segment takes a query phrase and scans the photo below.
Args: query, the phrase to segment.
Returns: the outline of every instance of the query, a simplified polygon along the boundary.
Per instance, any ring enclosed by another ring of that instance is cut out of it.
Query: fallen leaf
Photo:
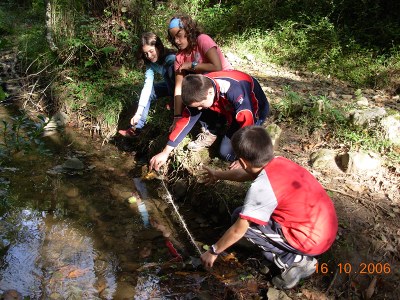
[[[365,291],[365,298],[366,300],[371,299],[371,298],[373,295],[374,294],[377,281],[377,277],[375,276],[374,276],[371,282],[368,287]]]
[[[326,295],[324,293],[317,291],[305,289],[304,289],[301,291],[304,296],[309,300],[326,300],[328,299]]]
[[[77,269],[68,273],[67,278],[77,278],[82,276],[88,272],[88,268],[84,268],[86,269]]]
[[[153,171],[152,171],[150,172],[149,172],[143,176],[143,179],[148,180],[152,180],[158,177],[157,173]]]
[[[226,262],[231,261],[238,261],[238,260],[234,254],[235,253],[230,253],[224,256],[221,256],[221,259]]]
[[[247,288],[250,292],[255,293],[258,291],[258,285],[256,281],[257,280],[249,280],[247,283]]]
[[[188,276],[192,274],[193,273],[188,272],[178,271],[174,273],[177,275],[184,276]]]

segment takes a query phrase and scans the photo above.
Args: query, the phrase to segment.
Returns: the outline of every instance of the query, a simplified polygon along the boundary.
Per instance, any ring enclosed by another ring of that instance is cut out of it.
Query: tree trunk
[[[51,0],[46,0],[46,38],[50,48],[53,52],[56,52],[58,49],[54,42],[53,38],[52,21],[52,11]]]

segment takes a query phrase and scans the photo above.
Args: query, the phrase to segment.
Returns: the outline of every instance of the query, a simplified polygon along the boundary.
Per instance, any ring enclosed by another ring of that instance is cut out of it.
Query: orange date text
[[[323,274],[333,274],[336,272],[340,274],[361,274],[370,275],[391,274],[391,267],[389,263],[384,263],[380,262],[376,263],[372,262],[368,263],[360,263],[356,265],[346,262],[348,263],[338,263],[334,266],[330,266],[326,263],[316,264],[316,273]]]

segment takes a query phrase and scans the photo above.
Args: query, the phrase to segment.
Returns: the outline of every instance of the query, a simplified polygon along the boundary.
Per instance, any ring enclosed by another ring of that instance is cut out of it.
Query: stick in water
[[[163,178],[161,181],[164,188],[167,194],[167,198],[168,202],[172,205],[177,215],[182,226],[185,230],[191,242],[195,247],[200,256],[202,253],[199,247],[195,241],[186,224],[178,210],[178,209],[173,200],[172,196],[167,187]]]

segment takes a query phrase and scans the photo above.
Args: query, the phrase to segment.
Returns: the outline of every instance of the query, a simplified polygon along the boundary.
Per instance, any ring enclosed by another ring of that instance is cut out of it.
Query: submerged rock
[[[84,164],[77,158],[74,157],[69,159],[62,165],[64,167],[62,168],[73,170],[83,170],[84,168]]]
[[[85,167],[82,161],[81,161],[77,158],[73,157],[66,160],[63,165],[58,165],[47,171],[47,174],[54,175],[63,174],[63,173],[71,175],[79,175],[83,174]]]

